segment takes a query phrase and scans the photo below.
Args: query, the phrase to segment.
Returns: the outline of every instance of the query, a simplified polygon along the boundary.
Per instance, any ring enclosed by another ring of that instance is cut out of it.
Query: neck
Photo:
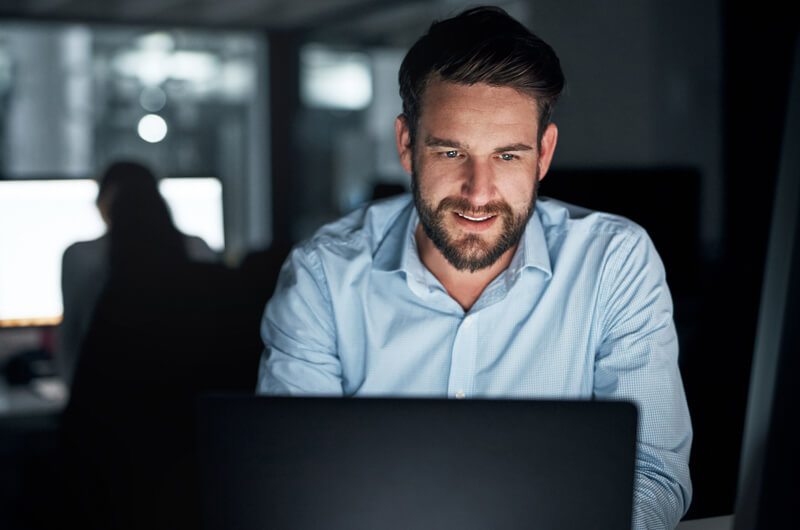
[[[508,267],[516,249],[516,246],[512,247],[490,266],[473,272],[456,269],[444,256],[428,237],[424,233],[420,224],[415,231],[415,237],[421,261],[442,284],[450,296],[459,303],[466,313],[471,308],[489,283]]]

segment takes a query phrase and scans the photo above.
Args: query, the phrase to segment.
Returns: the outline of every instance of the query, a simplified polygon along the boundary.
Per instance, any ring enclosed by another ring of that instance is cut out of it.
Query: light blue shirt
[[[688,467],[692,428],[677,363],[678,345],[672,314],[672,303],[662,263],[645,230],[625,218],[591,211],[541,197],[509,266],[487,286],[471,309],[465,312],[420,260],[414,236],[418,218],[409,194],[364,207],[320,229],[311,239],[294,248],[283,267],[274,295],[267,305],[261,329],[266,348],[259,367],[258,393],[364,396],[485,397],[522,398],[630,399],[638,405],[640,417],[634,503],[634,528],[674,528],[688,508],[692,493]]]

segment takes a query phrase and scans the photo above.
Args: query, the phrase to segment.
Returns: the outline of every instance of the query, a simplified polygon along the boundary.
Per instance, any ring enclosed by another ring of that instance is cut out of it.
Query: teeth
[[[468,220],[477,222],[486,220],[492,217],[491,215],[482,217],[472,217],[456,212],[459,216]]]

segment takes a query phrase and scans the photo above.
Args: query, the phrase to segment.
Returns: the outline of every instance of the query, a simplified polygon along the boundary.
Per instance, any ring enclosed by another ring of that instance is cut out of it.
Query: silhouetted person
[[[155,176],[145,166],[130,162],[118,162],[109,166],[100,179],[96,205],[109,231],[96,240],[75,243],[66,249],[62,259],[62,276],[63,320],[60,326],[58,358],[59,370],[66,383],[71,384],[79,351],[82,346],[98,300],[108,277],[110,266],[111,234],[114,229],[111,225],[112,216],[121,224],[115,231],[123,235],[116,240],[127,248],[117,255],[119,260],[124,260],[124,253],[143,249],[157,260],[180,253],[180,259],[208,262],[216,262],[217,256],[201,238],[182,234],[175,228],[166,204],[159,193]],[[139,235],[129,238],[125,232],[138,231]],[[149,239],[153,244],[152,250],[146,243]],[[117,211],[112,214],[112,205],[116,205]],[[163,253],[156,250],[163,247]]]
[[[255,384],[255,370],[261,347],[252,331],[252,322],[239,316],[256,312],[244,300],[241,280],[221,264],[191,263],[182,234],[170,223],[167,209],[139,184],[130,186],[129,193],[113,195],[109,211],[109,274],[79,356],[69,402],[63,417],[62,436],[66,485],[71,497],[72,519],[82,528],[194,528],[199,524],[195,490],[193,442],[193,403],[197,393],[219,390],[251,391]],[[156,201],[143,208],[146,200]]]

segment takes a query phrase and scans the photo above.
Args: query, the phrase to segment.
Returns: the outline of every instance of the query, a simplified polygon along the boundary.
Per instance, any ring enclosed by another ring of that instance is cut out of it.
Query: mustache
[[[471,216],[478,217],[491,215],[496,216],[506,216],[511,217],[513,213],[510,206],[506,203],[502,201],[494,201],[478,206],[471,204],[470,201],[462,197],[445,197],[439,204],[437,208],[437,213],[441,213],[449,210],[455,210],[461,213]]]

